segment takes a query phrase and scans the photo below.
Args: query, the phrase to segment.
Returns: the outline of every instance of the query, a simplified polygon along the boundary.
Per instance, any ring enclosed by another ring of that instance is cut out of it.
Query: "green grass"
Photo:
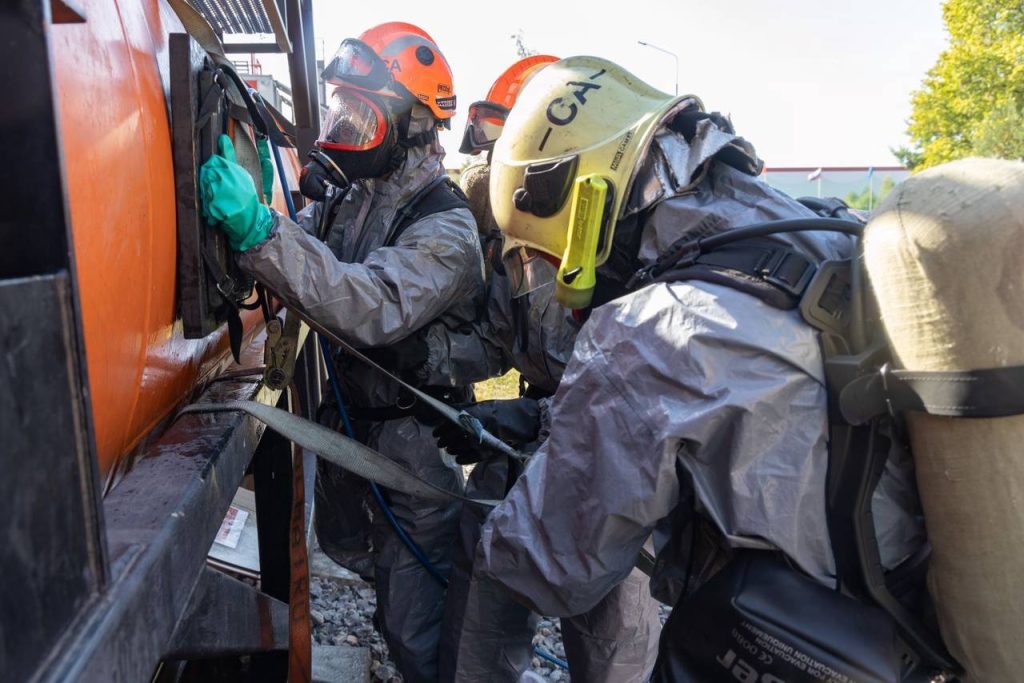
[[[502,376],[473,385],[477,401],[497,399],[516,398],[519,396],[519,372],[515,370],[511,370]]]

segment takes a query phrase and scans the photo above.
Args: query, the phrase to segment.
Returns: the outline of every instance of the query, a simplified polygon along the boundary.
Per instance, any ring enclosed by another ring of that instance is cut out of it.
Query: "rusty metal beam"
[[[288,649],[288,606],[251,586],[211,568],[205,568],[187,609],[177,627],[167,657],[173,659],[189,659],[216,656],[237,655]]]
[[[104,500],[107,534],[114,575],[100,603],[94,606],[73,637],[62,645],[62,656],[49,667],[40,681],[124,681],[147,680],[170,648],[176,626],[189,609],[189,598],[205,569],[207,553],[264,430],[264,425],[234,412],[211,415],[185,415],[175,421],[157,442],[148,447],[130,472]],[[259,376],[214,383],[200,396],[203,401],[217,402],[235,399],[253,399],[273,404],[278,394],[260,387]],[[262,357],[262,339],[252,341],[242,358],[246,365],[257,365]]]

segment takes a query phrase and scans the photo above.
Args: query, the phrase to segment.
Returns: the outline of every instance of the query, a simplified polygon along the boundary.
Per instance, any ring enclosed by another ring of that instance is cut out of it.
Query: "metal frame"
[[[313,13],[312,0],[277,0],[285,3],[285,17],[290,40],[292,44],[292,56],[289,60],[294,117],[297,130],[297,147],[300,158],[305,158],[312,149],[320,133],[318,76],[315,67],[315,44],[313,30]]]
[[[21,0],[0,4],[0,76],[11,94],[13,119],[0,128],[0,200],[5,209],[0,225],[0,318],[4,321],[0,336],[0,430],[5,444],[0,451],[0,500],[5,505],[0,524],[6,548],[0,555],[0,668],[6,680],[24,680],[46,660],[46,644],[57,642],[102,591],[108,576],[105,542],[100,530],[99,485],[90,417],[80,312],[63,174],[63,162],[49,55],[50,1]]]
[[[161,659],[184,646],[174,642],[175,632],[188,628],[182,622],[205,567],[207,553],[263,432],[263,425],[234,413],[207,416],[189,415],[178,418],[103,502],[113,575],[103,599],[84,617],[83,622],[42,676],[43,681],[147,680]],[[213,383],[201,397],[205,401],[252,399],[273,403],[277,394],[260,387],[258,377]],[[258,339],[253,341],[244,358],[246,365],[257,365],[262,354]],[[222,624],[222,638],[232,637],[241,624]]]
[[[285,24],[279,8],[275,0],[262,0],[262,5],[272,27],[274,31],[275,38],[280,52],[285,53],[290,53],[292,49]]]
[[[265,436],[262,424],[238,413],[181,416],[153,441],[116,488],[103,499],[96,464],[72,238],[69,223],[49,40],[51,22],[82,20],[71,0],[17,0],[0,4],[0,75],[18,104],[18,125],[0,126],[0,199],[6,208],[0,226],[0,316],[5,321],[0,334],[0,432],[3,436],[0,523],[8,552],[0,554],[0,665],[4,680],[67,681],[150,681],[162,660],[221,657],[262,652],[279,661],[288,643],[288,523],[292,463],[290,443]],[[266,570],[262,592],[206,567],[206,553],[250,463],[254,467],[260,522],[260,556]],[[303,48],[292,53],[293,88],[307,108],[297,128],[301,140],[315,139],[316,89],[308,86],[312,65],[294,62],[312,56],[312,0],[290,0],[294,21],[282,24]],[[243,374],[210,383],[199,400],[216,401],[245,398],[274,403],[281,396],[262,387],[257,378]],[[309,415],[319,403],[322,370],[312,337],[304,343],[296,371],[296,392]],[[250,337],[241,367],[261,365],[262,339]],[[254,667],[249,680],[284,681],[281,667]],[[304,454],[307,522],[312,510],[312,454]],[[189,668],[176,662],[166,667],[172,678]]]
[[[203,257],[204,251],[226,274],[231,256],[225,239],[221,231],[211,230],[200,220],[202,207],[197,184],[202,155],[212,153],[227,114],[219,107],[208,113],[209,119],[203,137],[195,124],[202,101],[201,87],[213,87],[212,62],[196,41],[185,33],[171,33],[168,40],[170,86],[168,94],[172,128],[172,154],[174,166],[177,232],[177,305],[186,338],[203,338],[216,330],[225,322],[224,294],[217,291],[218,282],[207,270]]]

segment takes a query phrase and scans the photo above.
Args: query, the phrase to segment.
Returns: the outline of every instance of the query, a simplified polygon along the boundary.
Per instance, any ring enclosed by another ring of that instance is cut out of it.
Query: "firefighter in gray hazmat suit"
[[[572,57],[548,66],[525,86],[494,149],[490,182],[492,209],[505,238],[503,262],[512,288],[520,294],[554,278],[559,302],[589,312],[550,408],[550,433],[501,504],[487,516],[477,549],[475,572],[497,581],[541,614],[578,615],[591,609],[632,572],[642,545],[652,533],[657,556],[650,590],[668,605],[709,578],[738,547],[780,551],[800,570],[826,585],[834,586],[834,562],[826,523],[827,415],[822,361],[816,332],[793,310],[783,310],[720,280],[712,267],[702,277],[626,287],[629,277],[680,241],[768,220],[810,216],[810,210],[755,178],[762,166],[750,145],[735,135],[727,119],[706,113],[696,96],[672,97],[649,87],[611,62],[591,57]],[[923,540],[908,458],[891,458],[872,504],[883,564],[891,568],[919,548]],[[807,232],[772,237],[816,261],[848,255],[852,241],[837,233]]]
[[[487,230],[494,225],[488,193],[489,164],[477,161],[462,172],[462,184],[486,243],[491,266],[485,315],[473,325],[456,329],[435,323],[421,337],[427,362],[415,371],[419,380],[428,384],[477,382],[517,368],[528,387],[520,399],[485,401],[465,408],[491,431],[518,448],[534,451],[546,436],[548,406],[570,356],[579,326],[571,311],[555,301],[553,281],[515,299],[500,260],[501,240]],[[486,509],[464,505],[461,518],[459,542],[455,551],[442,632],[440,681],[516,681],[530,666],[536,617],[499,584],[474,574],[472,563]],[[654,664],[660,627],[657,604],[649,594],[647,577],[636,569],[589,613],[562,619],[562,635],[571,674],[582,681],[618,683],[646,680]],[[507,114],[515,99],[501,94],[518,91],[524,81],[555,57],[534,56],[517,63],[499,77],[485,101],[471,106],[462,153],[489,152],[501,131],[499,114]],[[436,431],[442,444],[463,463],[477,462],[467,484],[467,493],[478,498],[501,499],[522,470],[520,465],[502,455],[482,453],[465,433],[442,424]],[[485,125],[473,125],[486,112]]]
[[[273,212],[265,228],[260,218],[250,230],[264,234],[239,255],[239,264],[286,302],[358,348],[390,346],[435,321],[454,326],[472,321],[483,293],[483,264],[475,223],[463,200],[459,206],[435,210],[409,222],[406,215],[425,206],[429,192],[456,194],[444,184],[443,151],[437,139],[437,127],[452,115],[454,106],[451,83],[451,72],[429,35],[409,24],[391,23],[371,29],[355,40],[346,40],[323,74],[333,90],[315,158],[303,179],[304,192],[323,192],[323,180],[348,189],[326,214],[324,201],[316,201],[301,212],[298,224]],[[395,535],[382,514],[374,514],[373,535],[378,621],[405,682],[435,681],[437,677],[437,652],[445,591]],[[351,409],[358,439],[439,487],[462,493],[462,471],[445,464],[430,430],[405,403],[398,386],[377,371],[341,354],[335,358],[343,396]],[[386,490],[384,495],[399,523],[443,575],[448,573],[460,506],[426,503],[404,494]],[[337,471],[321,462],[317,490],[318,536],[328,549],[353,492]],[[210,198],[211,215],[231,237],[231,204],[215,195]],[[445,398],[466,400],[471,393],[452,391],[448,381]],[[391,74],[386,64],[402,65]]]

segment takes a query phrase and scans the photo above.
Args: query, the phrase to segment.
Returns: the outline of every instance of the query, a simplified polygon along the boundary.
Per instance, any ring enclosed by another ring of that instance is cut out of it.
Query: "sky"
[[[561,57],[587,53],[612,60],[654,86],[672,94],[677,77],[674,58],[637,42],[643,41],[677,54],[679,94],[697,94],[709,109],[731,115],[738,133],[752,142],[768,166],[884,166],[898,163],[889,150],[907,143],[905,132],[912,94],[947,43],[939,0],[631,0],[627,2],[552,0],[515,0],[511,2],[346,2],[342,0],[314,0],[317,46],[330,57],[341,40],[380,22],[399,20],[417,24],[433,36],[453,70],[458,107],[452,131],[441,134],[449,167],[457,167],[463,158],[457,152],[469,103],[483,98],[495,78],[517,59],[513,34],[520,30],[528,49]],[[286,80],[287,69],[260,55],[265,68]]]

